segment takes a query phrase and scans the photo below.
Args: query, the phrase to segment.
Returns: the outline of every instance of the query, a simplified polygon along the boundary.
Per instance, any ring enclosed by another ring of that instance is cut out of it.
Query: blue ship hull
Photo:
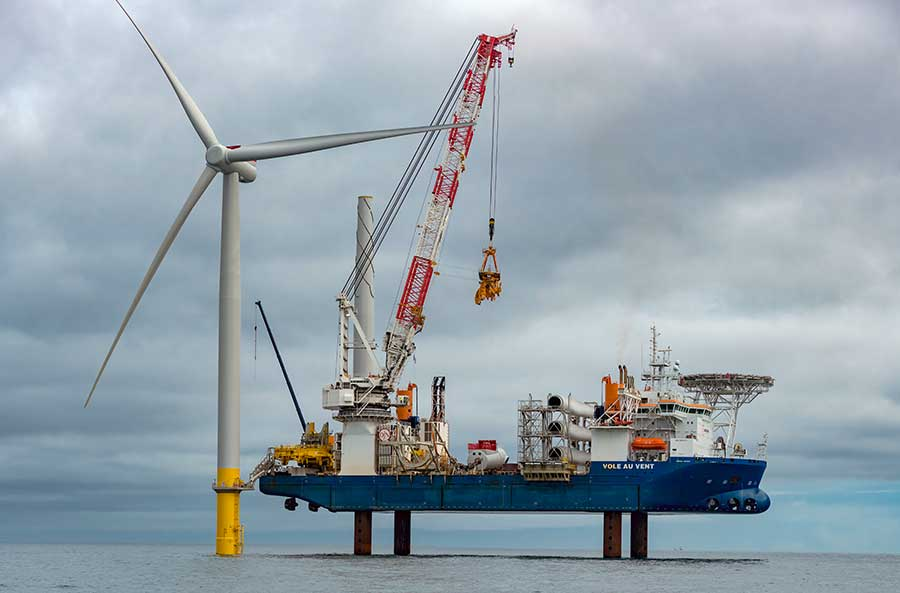
[[[770,497],[759,487],[767,462],[759,460],[708,458],[675,458],[664,462],[647,463],[612,461],[608,462],[592,462],[590,474],[572,476],[569,482],[525,480],[520,474],[379,476],[294,476],[279,474],[259,478],[260,492],[269,495],[296,498],[310,503],[310,509],[324,508],[334,512],[355,511],[521,512],[571,512],[632,511],[678,513],[732,513],[755,514],[765,512],[770,506]]]

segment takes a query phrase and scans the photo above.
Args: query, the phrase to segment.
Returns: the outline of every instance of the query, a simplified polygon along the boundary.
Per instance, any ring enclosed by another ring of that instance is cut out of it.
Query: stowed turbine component
[[[567,414],[585,418],[594,418],[596,405],[583,402],[576,399],[571,395],[565,396],[550,394],[547,399],[547,407],[554,410],[558,410]]]
[[[584,465],[591,461],[591,453],[571,447],[556,446],[551,448],[548,453],[548,459],[555,461],[560,461],[578,465]]]
[[[240,249],[239,182],[253,182],[257,177],[256,161],[306,153],[375,140],[439,130],[472,126],[470,122],[291,139],[244,146],[226,146],[221,143],[203,113],[169,66],[126,10],[119,0],[115,0],[142,38],[172,87],[186,115],[205,148],[205,167],[165,237],[142,280],[106,355],[84,404],[88,406],[114,350],[148,286],[194,207],[217,174],[223,174],[223,192],[220,265],[218,387],[218,436],[217,477],[213,487],[217,494],[217,524],[216,553],[222,555],[242,554],[243,532],[239,516],[239,493],[252,487],[241,481],[239,469],[240,325]]]
[[[576,424],[561,420],[554,420],[548,423],[547,428],[548,433],[554,436],[558,436],[566,439],[572,442],[591,442],[591,432],[589,428]]]
[[[354,305],[356,316],[360,326],[360,330],[354,329],[352,376],[366,379],[370,375],[379,371],[377,361],[372,360],[369,352],[375,345],[371,343],[366,344],[368,337],[374,335],[374,303],[375,299],[374,282],[374,263],[365,251],[365,247],[371,239],[372,230],[374,226],[373,201],[372,196],[357,196],[356,265],[361,266],[363,270],[360,286],[356,293]]]
[[[495,440],[481,440],[477,442],[468,444],[468,450],[467,465],[471,468],[482,471],[493,471],[502,468],[507,463],[509,458],[504,449],[498,447]]]

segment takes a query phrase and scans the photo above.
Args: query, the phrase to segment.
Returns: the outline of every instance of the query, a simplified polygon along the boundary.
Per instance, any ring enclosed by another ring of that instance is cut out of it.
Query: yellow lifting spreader
[[[492,301],[496,299],[500,294],[502,290],[499,268],[496,259],[496,251],[492,244],[495,221],[493,217],[489,219],[489,246],[483,250],[484,257],[479,276],[480,283],[474,298],[476,304],[480,305],[482,301],[486,299]]]

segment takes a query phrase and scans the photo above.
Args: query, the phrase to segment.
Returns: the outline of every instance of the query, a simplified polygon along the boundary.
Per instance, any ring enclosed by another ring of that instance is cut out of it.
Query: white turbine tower
[[[142,38],[167,77],[187,116],[205,147],[205,167],[159,248],[139,286],[137,292],[105,357],[84,405],[88,406],[111,356],[145,291],[193,208],[218,173],[223,175],[223,188],[219,299],[218,420],[217,473],[214,487],[217,497],[216,553],[222,555],[239,555],[243,546],[243,529],[240,523],[239,494],[249,488],[240,480],[239,463],[240,337],[240,263],[239,182],[251,182],[257,177],[256,161],[317,151],[351,144],[470,125],[466,123],[340,134],[283,140],[230,148],[222,145],[201,111],[165,61],[120,2],[115,0]]]

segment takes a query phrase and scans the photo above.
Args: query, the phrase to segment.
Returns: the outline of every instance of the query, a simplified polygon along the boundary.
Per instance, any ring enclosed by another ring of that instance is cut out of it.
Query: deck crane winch
[[[512,67],[516,31],[514,27],[511,32],[502,36],[480,35],[474,42],[433,118],[433,122],[473,122],[472,126],[450,130],[442,147],[434,173],[434,183],[424,206],[424,214],[418,227],[418,234],[394,318],[390,323],[384,338],[384,364],[379,363],[370,320],[353,304],[361,284],[372,279],[372,261],[433,146],[441,135],[435,133],[424,136],[374,228],[366,228],[367,239],[358,245],[356,265],[337,299],[339,310],[339,346],[337,380],[323,389],[323,407],[337,411],[336,418],[345,423],[344,446],[350,445],[348,438],[368,443],[372,422],[376,425],[398,404],[390,401],[389,394],[393,392],[409,358],[415,350],[414,336],[422,330],[425,320],[424,307],[429,287],[437,265],[447,226],[474,134],[474,129],[483,105],[490,71],[502,65],[502,48],[509,50],[508,63]],[[499,291],[499,272],[493,258],[494,269],[481,271],[496,276],[485,298],[495,298]],[[351,375],[349,351],[354,348],[363,354],[362,373],[357,369],[356,356]],[[492,219],[495,182],[495,145],[491,146]],[[355,345],[349,336],[351,325],[356,336]],[[369,454],[360,455],[368,465]]]

